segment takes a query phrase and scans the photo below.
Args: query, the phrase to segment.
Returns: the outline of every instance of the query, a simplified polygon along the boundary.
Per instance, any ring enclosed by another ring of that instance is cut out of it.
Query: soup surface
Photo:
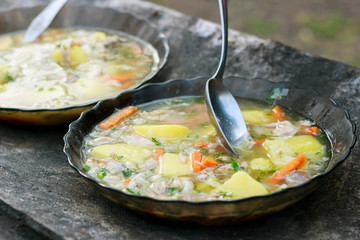
[[[130,194],[143,195],[158,199],[196,201],[219,200],[228,200],[263,195],[298,185],[323,172],[329,159],[325,142],[325,136],[314,123],[284,109],[248,100],[238,99],[250,134],[249,141],[237,149],[240,156],[235,158],[225,152],[218,139],[214,128],[209,122],[203,98],[176,98],[147,104],[136,107],[132,106],[123,109],[114,114],[94,128],[84,141],[83,152],[85,158],[83,170],[93,178],[102,183]]]
[[[150,45],[139,39],[124,33],[114,32],[104,32],[88,29],[50,29],[40,36],[36,42],[30,43],[23,43],[23,33],[17,33],[6,35],[0,38],[0,107],[28,109],[53,109],[93,103],[98,100],[114,96],[123,90],[136,87],[147,77],[151,70],[157,68],[159,60],[156,50]]]

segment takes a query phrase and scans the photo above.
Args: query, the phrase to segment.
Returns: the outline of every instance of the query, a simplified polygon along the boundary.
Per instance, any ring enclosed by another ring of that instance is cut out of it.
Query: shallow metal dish
[[[131,88],[137,87],[152,78],[166,63],[169,52],[169,47],[165,36],[153,24],[130,13],[122,12],[108,8],[102,8],[89,5],[69,5],[64,6],[50,26],[55,28],[78,27],[101,29],[115,31],[125,32],[149,43],[155,48],[159,56],[159,61],[158,66],[151,71],[139,84],[131,86]],[[38,125],[56,125],[69,122],[76,119],[82,111],[93,106],[98,101],[94,99],[94,101],[85,105],[76,105],[54,109],[45,109],[27,110],[16,108],[0,108],[0,121],[17,124]],[[21,31],[25,30],[31,21],[45,6],[37,6],[29,8],[16,8],[5,11],[0,11],[0,34],[4,34],[12,32]]]
[[[267,195],[228,201],[219,201],[197,202],[158,200],[141,196],[129,195],[123,192],[106,186],[89,177],[82,169],[82,160],[81,148],[84,138],[92,129],[96,125],[116,110],[129,105],[135,105],[161,99],[182,96],[203,96],[206,76],[192,79],[171,80],[165,83],[149,84],[135,90],[124,92],[115,98],[99,102],[95,107],[84,112],[81,117],[70,125],[69,130],[64,138],[65,143],[64,151],[71,166],[108,198],[117,203],[141,213],[155,215],[160,217],[194,222],[207,225],[221,224],[252,219],[280,210],[298,201],[314,190],[329,177],[334,168],[346,159],[356,140],[354,123],[350,119],[346,110],[338,107],[332,99],[321,97],[309,90],[289,88],[289,94],[276,102],[279,106],[284,106],[316,122],[325,132],[330,140],[331,148],[331,158],[325,172],[320,175],[301,185]],[[275,83],[264,80],[247,80],[235,77],[230,77],[225,80],[225,85],[235,96],[265,101],[265,97],[270,95],[275,88],[287,88],[287,83]]]

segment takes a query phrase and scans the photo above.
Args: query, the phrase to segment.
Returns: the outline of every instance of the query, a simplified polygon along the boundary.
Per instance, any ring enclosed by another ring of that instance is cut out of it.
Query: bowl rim
[[[231,200],[186,201],[184,200],[163,200],[141,195],[127,194],[126,192],[108,186],[103,183],[97,181],[93,178],[89,176],[80,169],[76,167],[69,152],[67,150],[71,148],[68,139],[71,135],[71,131],[79,124],[80,124],[82,119],[92,112],[98,109],[107,102],[115,99],[123,95],[133,92],[137,92],[145,90],[147,87],[156,86],[163,86],[178,81],[194,81],[206,78],[209,79],[209,77],[197,76],[199,77],[182,79],[178,78],[159,83],[147,83],[138,88],[125,91],[113,98],[100,101],[92,108],[82,112],[79,118],[71,123],[68,128],[68,132],[63,136],[64,144],[63,151],[67,157],[68,162],[72,168],[76,171],[83,177],[89,181],[107,190],[117,192],[126,197],[140,199],[157,202],[158,203],[172,203],[187,204],[193,206],[215,204],[238,204],[244,202],[252,201],[255,199],[268,199],[279,195],[283,195],[309,185],[315,182],[320,181],[326,176],[330,174],[337,167],[350,155],[351,151],[355,144],[357,139],[356,132],[356,124],[351,120],[349,112],[344,107],[339,107],[337,103],[333,98],[320,96],[316,91],[310,89],[294,87],[291,87],[289,82],[274,82],[266,79],[254,78],[245,79],[244,77],[236,76],[227,76],[223,79],[230,78],[235,78],[245,80],[256,80],[265,81],[271,84],[277,84],[287,86],[291,89],[295,89],[305,91],[310,91],[317,97],[330,101],[333,106],[343,110],[346,118],[351,124],[353,138],[351,144],[347,146],[347,150],[342,158],[338,162],[322,173],[299,185],[298,185],[264,195],[242,198]]]
[[[120,14],[126,14],[130,16],[135,19],[142,21],[157,31],[161,44],[164,49],[164,53],[163,57],[159,56],[159,64],[156,71],[154,71],[145,78],[141,83],[131,90],[138,88],[150,81],[164,68],[167,63],[170,52],[169,40],[164,33],[163,30],[158,27],[148,19],[130,12],[128,12],[113,8],[81,3],[72,3],[64,5],[63,9],[74,7],[86,7],[97,8],[102,9],[106,11],[114,11]],[[108,97],[105,99],[95,100],[89,103],[83,104],[73,105],[65,107],[53,108],[24,109],[16,107],[0,107],[0,112],[18,112],[29,113],[48,112],[65,111],[78,108],[89,107],[93,106],[100,101],[106,100],[107,99],[116,98],[116,96],[123,93],[124,91],[116,93],[116,95],[112,97]],[[45,7],[48,5],[40,3],[32,6],[28,6],[18,7],[15,6],[8,8],[0,10],[0,14],[6,14],[9,12],[18,10],[23,11],[25,10],[36,9],[40,7]],[[149,44],[155,48],[152,44],[145,40],[132,34],[119,30],[108,28],[94,27],[75,25],[73,25],[65,28],[75,28],[86,27],[94,29],[101,29],[120,32],[123,32],[128,35],[139,39]],[[25,31],[27,29],[17,29],[17,30],[0,34],[0,37],[6,34]],[[49,28],[52,28],[50,24]]]

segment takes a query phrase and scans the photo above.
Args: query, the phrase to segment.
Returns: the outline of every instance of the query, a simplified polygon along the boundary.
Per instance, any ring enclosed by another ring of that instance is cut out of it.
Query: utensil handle
[[[218,0],[220,13],[222,29],[222,44],[221,55],[218,67],[213,77],[213,78],[218,80],[222,80],[223,74],[225,70],[227,52],[228,38],[228,21],[227,4],[227,0]]]

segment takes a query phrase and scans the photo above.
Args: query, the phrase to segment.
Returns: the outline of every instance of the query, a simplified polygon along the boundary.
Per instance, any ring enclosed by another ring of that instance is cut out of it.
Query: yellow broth
[[[112,97],[124,90],[134,88],[140,84],[158,64],[159,58],[156,51],[150,44],[127,34],[118,32],[105,32],[88,29],[49,29],[34,42],[25,44],[22,40],[24,33],[16,33],[5,35],[0,38],[0,107],[9,108],[32,109],[52,109],[89,104],[101,99]]]
[[[311,122],[298,115],[280,108],[283,119],[279,120],[278,116],[274,113],[274,106],[248,100],[238,99],[250,134],[248,142],[238,150],[240,156],[235,158],[225,152],[220,143],[215,130],[209,121],[203,98],[175,98],[138,106],[138,110],[123,109],[97,126],[92,131],[85,139],[82,151],[85,158],[83,169],[88,175],[102,183],[130,194],[142,195],[158,199],[165,199],[193,201],[228,200],[264,195],[303,183],[324,171],[329,159],[325,142],[326,138],[322,131]],[[304,155],[303,162],[288,170],[300,155]],[[116,118],[120,119],[119,123],[108,125]]]

